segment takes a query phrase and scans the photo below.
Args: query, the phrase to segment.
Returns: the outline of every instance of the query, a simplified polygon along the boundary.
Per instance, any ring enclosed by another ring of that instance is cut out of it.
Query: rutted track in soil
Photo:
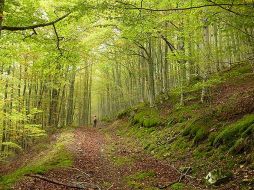
[[[111,138],[106,138],[105,134],[101,132],[101,130],[90,128],[80,128],[75,131],[75,141],[68,147],[74,156],[74,164],[73,168],[51,170],[42,176],[65,183],[83,183],[96,184],[103,190],[129,190],[133,189],[126,183],[126,176],[134,174],[140,171],[152,171],[156,173],[152,180],[143,181],[144,185],[157,189],[179,179],[179,173],[172,167],[163,162],[145,154],[141,151],[134,151],[126,149],[126,145],[123,145],[125,139],[122,139],[116,136],[113,132],[109,134]],[[13,189],[28,190],[57,190],[76,189],[53,184],[39,179],[29,177],[25,177],[22,181],[17,184]],[[136,160],[130,164],[126,164],[122,166],[116,166],[112,161],[109,155],[103,150],[112,144],[117,145],[117,152],[124,156],[129,156],[134,155]]]

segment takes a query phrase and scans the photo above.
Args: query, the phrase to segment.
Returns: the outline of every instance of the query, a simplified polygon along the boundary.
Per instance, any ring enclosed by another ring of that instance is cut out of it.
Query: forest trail
[[[140,189],[169,189],[169,185],[178,181],[181,177],[181,182],[188,182],[188,179],[183,179],[175,168],[162,161],[156,159],[151,156],[145,154],[142,150],[135,146],[129,146],[130,140],[121,137],[115,134],[113,129],[105,131],[106,126],[102,129],[94,128],[79,128],[74,131],[75,136],[74,141],[70,144],[69,148],[73,154],[74,158],[74,163],[72,168],[56,169],[50,171],[42,175],[48,179],[53,180],[67,184],[73,184],[77,185],[84,184],[89,187],[85,189],[121,190]],[[25,179],[18,183],[13,189],[28,190],[34,189],[41,190],[79,189],[77,188],[72,188],[59,185],[55,185],[49,182],[31,177],[25,177]]]

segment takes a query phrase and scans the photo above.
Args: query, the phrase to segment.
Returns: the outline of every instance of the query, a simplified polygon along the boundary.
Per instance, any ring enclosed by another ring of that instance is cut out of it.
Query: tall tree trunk
[[[91,100],[92,96],[91,98],[92,94],[92,65],[90,68],[90,72],[89,77],[91,78],[89,78],[88,93],[88,98],[89,96],[88,101],[88,123],[91,123],[91,118],[92,116],[91,117],[92,112],[91,114],[92,108],[92,102]]]
[[[4,17],[3,13],[4,11],[4,6],[5,0],[0,0],[0,36],[1,38],[2,25]]]
[[[164,55],[165,53],[164,57],[165,55],[164,60],[164,73],[163,71],[164,78],[163,76],[164,82],[164,86],[166,92],[169,88],[169,82],[168,84],[169,80],[169,75],[168,77],[169,70],[169,66],[167,57],[169,49],[167,44],[165,42],[165,50]]]
[[[65,106],[66,99],[65,101],[66,97],[66,85],[64,85],[62,89],[61,99],[60,97],[59,102],[59,109],[58,111],[59,115],[58,120],[57,124],[58,122],[58,127],[62,127],[66,125],[66,104]]]
[[[8,106],[9,106],[7,102],[8,96],[8,94],[9,82],[7,77],[5,84],[4,97],[4,106],[3,110],[4,114],[3,124],[2,139],[2,143],[5,142],[7,141],[8,132],[7,127],[7,119],[6,119],[8,112]],[[5,146],[2,144],[1,149],[2,152],[5,151]],[[7,71],[7,75],[10,75],[10,66],[9,69]]]
[[[73,121],[74,104],[74,95],[75,81],[76,73],[74,72],[71,77],[70,85],[69,90],[68,98],[67,103],[67,115],[66,122],[67,126],[68,126],[72,125]]]
[[[155,92],[154,75],[154,66],[152,56],[152,41],[151,37],[150,37],[148,45],[148,53],[149,51],[148,60],[148,74],[149,90],[149,102],[151,107],[153,107],[155,104]]]
[[[49,125],[51,126],[55,126],[53,127],[57,126],[58,116],[58,99],[59,93],[58,89],[57,89],[54,87],[51,92],[50,110],[49,115]]]

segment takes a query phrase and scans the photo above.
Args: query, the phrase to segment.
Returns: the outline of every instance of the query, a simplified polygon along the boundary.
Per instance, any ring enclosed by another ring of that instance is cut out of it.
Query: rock
[[[214,185],[219,185],[223,183],[225,183],[231,180],[233,176],[233,173],[231,172],[227,172],[223,171],[220,169],[216,170],[214,170],[209,172],[207,176],[205,178],[209,184]]]

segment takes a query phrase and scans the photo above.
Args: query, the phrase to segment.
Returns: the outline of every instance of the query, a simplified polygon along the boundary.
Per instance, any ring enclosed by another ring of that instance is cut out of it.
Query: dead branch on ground
[[[42,180],[53,184],[58,185],[64,186],[70,188],[85,189],[85,190],[92,189],[97,190],[101,190],[101,188],[97,185],[89,183],[83,183],[85,182],[79,183],[80,182],[72,183],[65,183],[52,179],[50,179],[41,175],[35,174],[26,174],[28,175],[24,175],[26,176]]]

